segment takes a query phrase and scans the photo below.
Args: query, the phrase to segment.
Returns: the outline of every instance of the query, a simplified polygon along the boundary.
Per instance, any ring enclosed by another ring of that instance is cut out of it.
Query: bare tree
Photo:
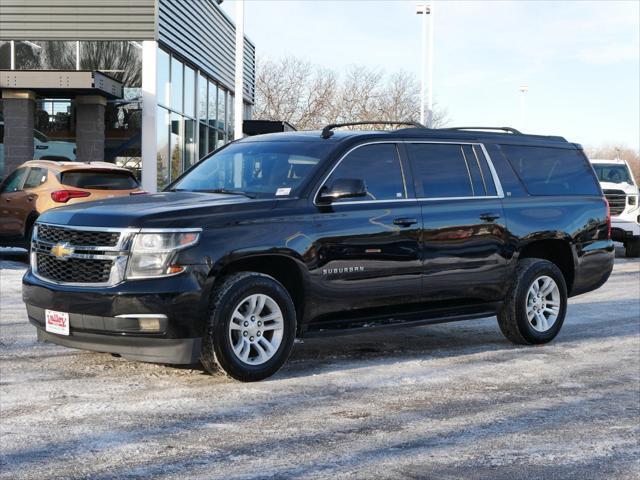
[[[627,161],[629,164],[636,181],[636,183],[640,183],[640,153],[633,149],[620,145],[615,145],[611,144],[598,147],[590,147],[585,149],[588,157],[592,159],[614,159],[619,158]]]
[[[320,128],[328,123],[371,120],[416,121],[420,115],[419,83],[413,75],[402,70],[387,76],[382,70],[359,66],[351,66],[341,76],[329,69],[325,69],[294,57],[286,57],[278,60],[259,60],[257,67],[256,86],[256,103],[254,109],[254,118],[286,121],[303,130]],[[448,121],[446,111],[434,108],[434,127],[444,126]]]

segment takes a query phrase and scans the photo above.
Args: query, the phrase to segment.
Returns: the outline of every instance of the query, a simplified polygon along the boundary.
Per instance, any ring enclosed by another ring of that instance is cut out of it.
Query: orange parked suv
[[[104,162],[62,162],[42,160],[26,161],[6,178],[0,187],[0,246],[17,246],[28,248],[33,224],[39,215],[49,209],[71,204],[120,196],[143,193],[137,180],[129,170]]]

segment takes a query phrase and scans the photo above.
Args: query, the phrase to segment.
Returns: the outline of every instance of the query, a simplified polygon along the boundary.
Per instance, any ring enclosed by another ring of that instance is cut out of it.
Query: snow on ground
[[[297,345],[287,365],[273,379],[248,385],[205,374],[202,370],[132,362],[107,355],[79,351],[35,342],[35,329],[28,324],[20,293],[20,280],[25,268],[23,255],[6,251],[0,262],[0,479],[95,478],[215,478],[234,479],[265,478],[356,479],[389,478],[638,478],[640,471],[640,262],[617,258],[613,276],[602,289],[572,299],[564,329],[552,344],[536,347],[513,346],[501,336],[495,318],[310,341]]]

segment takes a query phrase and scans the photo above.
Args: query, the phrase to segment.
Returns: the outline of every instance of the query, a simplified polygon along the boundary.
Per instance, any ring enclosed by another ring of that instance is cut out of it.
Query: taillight
[[[90,192],[74,190],[59,190],[57,191],[51,192],[51,197],[54,202],[61,203],[66,203],[69,199],[87,197],[91,195]]]
[[[607,239],[611,240],[611,211],[610,206],[608,201],[605,197],[604,200],[606,204],[607,210]]]

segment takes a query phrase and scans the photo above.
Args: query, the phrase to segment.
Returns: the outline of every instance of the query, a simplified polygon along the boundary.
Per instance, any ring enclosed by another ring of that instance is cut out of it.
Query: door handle
[[[406,227],[410,226],[417,223],[417,219],[413,218],[397,218],[393,220],[393,224],[396,225]]]
[[[478,217],[482,220],[488,222],[492,222],[501,217],[498,213],[483,213]]]

